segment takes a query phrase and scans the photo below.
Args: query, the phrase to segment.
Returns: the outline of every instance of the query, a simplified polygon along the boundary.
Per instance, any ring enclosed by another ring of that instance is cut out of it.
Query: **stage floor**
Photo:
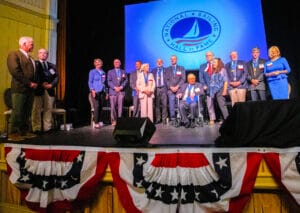
[[[59,130],[51,133],[39,135],[35,138],[25,140],[17,143],[24,144],[51,145],[79,146],[98,147],[181,147],[179,146],[215,147],[214,142],[219,135],[219,131],[220,125],[217,124],[213,125],[205,125],[202,127],[190,128],[186,128],[182,126],[177,128],[169,125],[157,124],[156,126],[156,130],[148,143],[141,144],[131,143],[131,144],[119,142],[119,143],[114,139],[113,134],[114,126],[108,125],[105,126],[100,129],[94,129],[90,126],[77,127],[68,131],[63,131]],[[5,139],[1,139],[1,142],[6,143],[16,143]]]

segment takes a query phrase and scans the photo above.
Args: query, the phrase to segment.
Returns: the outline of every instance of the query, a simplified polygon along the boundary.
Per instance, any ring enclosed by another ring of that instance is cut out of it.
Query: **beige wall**
[[[0,38],[0,96],[1,99],[0,104],[0,113],[2,114],[0,117],[0,132],[2,133],[4,129],[4,117],[3,113],[6,109],[3,99],[4,90],[8,87],[10,87],[10,82],[11,78],[6,65],[6,58],[9,51],[12,50],[18,49],[18,41],[20,36],[30,36],[34,38],[35,47],[32,56],[36,58],[38,49],[43,47],[49,49],[49,60],[54,63],[56,62],[56,51],[57,29],[57,0],[0,0],[0,27],[1,31]]]

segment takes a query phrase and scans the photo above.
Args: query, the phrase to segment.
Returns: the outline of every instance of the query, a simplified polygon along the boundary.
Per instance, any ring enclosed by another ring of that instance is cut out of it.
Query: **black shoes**
[[[189,121],[185,123],[184,122],[184,126],[185,128],[189,128],[190,126],[190,122]]]
[[[155,120],[155,124],[157,124],[161,123],[161,120],[157,120],[156,122]]]

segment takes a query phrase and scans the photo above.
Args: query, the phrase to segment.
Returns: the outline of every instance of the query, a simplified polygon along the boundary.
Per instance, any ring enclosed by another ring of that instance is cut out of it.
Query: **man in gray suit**
[[[171,123],[174,124],[175,116],[176,98],[176,94],[178,91],[181,85],[186,82],[186,72],[184,67],[179,65],[177,65],[177,57],[176,55],[172,55],[170,59],[171,60],[171,64],[170,66],[166,68],[166,70],[168,77],[168,82],[167,82],[169,106],[169,111],[170,115]]]
[[[122,62],[118,59],[114,59],[113,64],[114,64],[114,68],[108,71],[108,75],[107,79],[109,88],[109,93],[111,112],[111,122],[114,127],[116,125],[117,117],[119,118],[122,116],[123,108],[123,103],[125,94],[125,90],[124,90],[128,82],[128,79],[125,70],[124,70],[120,68]],[[116,110],[117,107],[117,112]]]
[[[34,40],[30,37],[21,37],[19,40],[19,50],[10,52],[7,58],[7,66],[10,73],[12,77],[11,81],[12,103],[13,108],[10,120],[10,133],[7,140],[16,141],[20,141],[26,138],[31,138],[36,136],[29,131],[30,127],[29,123],[32,107],[34,96],[34,90],[37,86],[37,83],[34,82],[35,62],[30,56],[29,53],[33,51],[34,45]]]
[[[141,70],[142,61],[138,60],[135,62],[135,67],[136,69],[131,72],[130,75],[130,87],[132,91],[133,105],[134,109],[133,110],[133,117],[139,117],[140,113],[140,105],[138,95],[138,91],[139,93],[137,86],[136,88],[136,83],[137,81],[138,75],[142,73]]]

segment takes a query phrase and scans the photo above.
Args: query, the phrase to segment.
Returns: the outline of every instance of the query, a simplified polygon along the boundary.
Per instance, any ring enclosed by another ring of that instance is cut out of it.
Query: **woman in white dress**
[[[153,123],[153,101],[154,97],[155,83],[153,74],[149,72],[149,63],[145,63],[141,65],[142,74],[138,75],[137,82],[137,87],[139,91],[139,98],[141,106],[141,117],[148,117]]]

